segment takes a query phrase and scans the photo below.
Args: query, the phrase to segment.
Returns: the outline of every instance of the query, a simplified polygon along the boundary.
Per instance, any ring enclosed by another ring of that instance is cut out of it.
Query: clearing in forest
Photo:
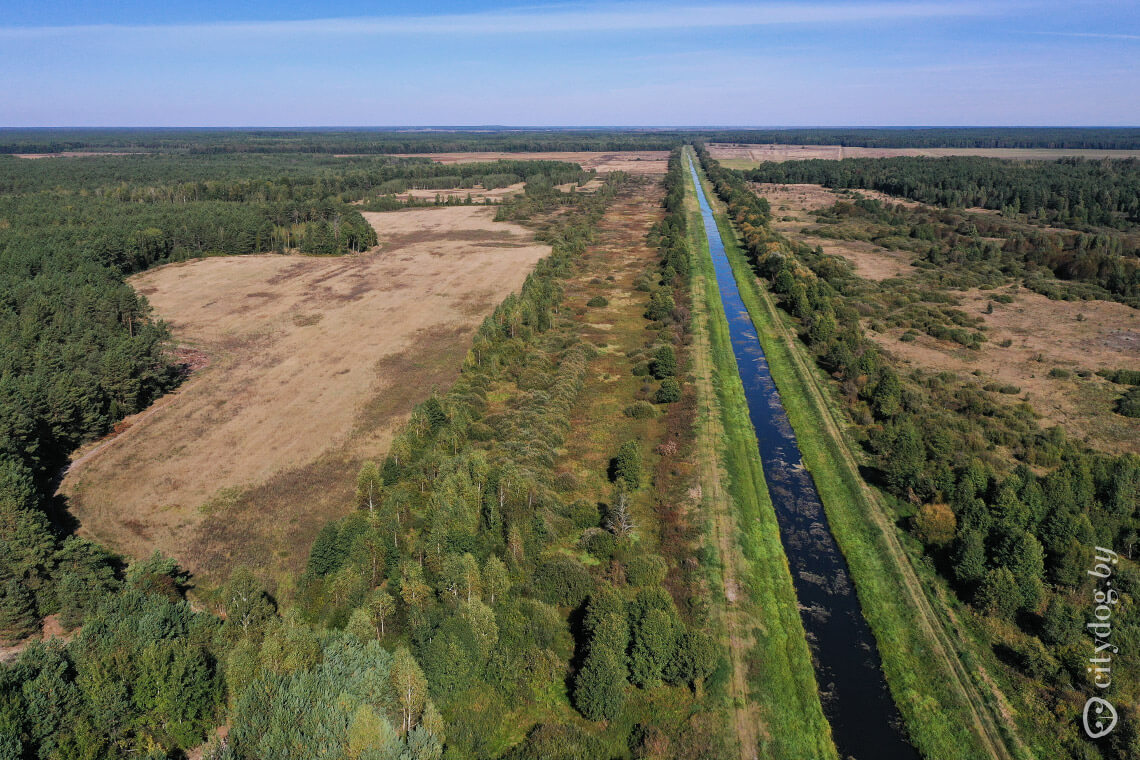
[[[985,291],[974,289],[957,295],[961,300],[958,308],[985,319],[987,340],[976,350],[920,333],[912,333],[913,340],[899,340],[906,331],[896,328],[881,334],[869,330],[867,334],[907,366],[932,372],[951,371],[966,376],[973,374],[982,385],[997,385],[1005,390],[994,395],[1014,403],[1025,399],[1041,417],[1042,428],[1060,424],[1070,436],[1087,442],[1091,447],[1116,454],[1131,452],[1140,454],[1140,419],[1124,417],[1114,411],[1115,400],[1127,389],[1094,374],[1098,370],[1134,369],[1140,366],[1140,311],[1112,301],[1054,301],[1024,288],[1010,287]],[[1013,299],[1008,303],[992,300],[996,297]]]
[[[836,202],[853,197],[851,192],[840,193],[816,184],[789,184],[753,183],[753,187],[760,196],[769,201],[772,217],[771,228],[797,241],[814,247],[821,246],[826,254],[841,256],[853,265],[858,275],[875,281],[908,275],[914,271],[911,266],[912,256],[904,251],[893,251],[866,241],[832,239],[811,234],[809,227],[815,223],[815,212],[833,206]],[[889,203],[913,207],[921,204],[870,190],[857,190],[857,195]]]
[[[937,339],[920,332],[897,328],[879,334],[870,329],[870,320],[864,320],[870,337],[909,368],[932,372],[949,371],[976,378],[981,385],[1004,389],[995,396],[1010,403],[1028,402],[1041,417],[1042,426],[1062,425],[1070,435],[1100,450],[1113,453],[1140,452],[1140,420],[1115,414],[1115,401],[1126,388],[1092,374],[1098,371],[1140,367],[1140,310],[1109,301],[1055,301],[1023,288],[1008,287],[992,290],[955,291],[959,309],[984,320],[987,340],[977,349],[969,349],[953,341]],[[756,183],[752,187],[771,204],[772,228],[793,240],[841,257],[851,263],[857,275],[872,281],[916,275],[911,252],[884,248],[869,241],[832,239],[813,234],[815,212],[852,196],[852,191],[835,191],[818,185]],[[922,205],[873,191],[856,190],[857,195],[912,207]]]
[[[494,208],[449,207],[366,214],[382,241],[374,251],[350,257],[266,255],[209,258],[155,268],[130,280],[171,328],[175,341],[204,353],[209,362],[177,390],[119,426],[120,434],[79,451],[61,488],[87,535],[132,557],[160,549],[196,573],[224,572],[237,564],[268,565],[268,576],[301,567],[314,534],[330,519],[350,510],[355,474],[362,461],[383,456],[390,439],[416,403],[454,379],[477,325],[508,293],[519,288],[536,261],[550,252],[522,226],[493,221]]]
[[[1034,148],[1027,149],[1005,148],[873,148],[853,146],[824,145],[744,144],[710,143],[708,147],[711,156],[726,168],[741,169],[753,168],[763,162],[779,162],[797,160],[820,159],[838,160],[848,158],[883,158],[903,156],[924,156],[929,157],[964,156],[1043,161],[1072,156],[1096,159],[1107,158],[1123,159],[1140,156],[1139,150],[1056,149]]]

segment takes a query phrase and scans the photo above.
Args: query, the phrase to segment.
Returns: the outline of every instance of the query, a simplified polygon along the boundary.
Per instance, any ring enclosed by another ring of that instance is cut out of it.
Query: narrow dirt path
[[[93,459],[101,452],[129,437],[137,424],[143,421],[164,409],[175,401],[185,387],[185,380],[179,388],[166,394],[142,411],[123,419],[117,426],[120,430],[109,434],[95,443],[85,450],[80,450],[79,455],[73,458],[59,473],[58,478],[60,483],[72,469],[77,469]]]

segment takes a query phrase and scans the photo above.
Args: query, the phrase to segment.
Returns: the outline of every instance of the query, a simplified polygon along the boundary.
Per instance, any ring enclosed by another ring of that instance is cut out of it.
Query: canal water
[[[904,737],[901,717],[889,693],[882,671],[877,645],[862,613],[843,557],[833,537],[811,474],[805,469],[793,430],[789,423],[754,326],[743,302],[707,198],[690,160],[689,168],[697,189],[703,221],[739,373],[742,380],[768,486],[812,652],[823,705],[840,757],[861,760],[916,760],[920,756]]]

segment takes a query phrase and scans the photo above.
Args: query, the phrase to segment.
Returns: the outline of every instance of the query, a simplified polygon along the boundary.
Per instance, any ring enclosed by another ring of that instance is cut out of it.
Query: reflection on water
[[[840,757],[861,760],[912,760],[919,755],[904,737],[899,713],[892,700],[882,674],[877,647],[855,596],[845,561],[832,536],[814,481],[803,465],[797,442],[776,388],[754,326],[743,303],[705,194],[690,163],[724,310],[728,320],[732,344],[757,439],[768,487],[775,509],[814,663],[822,701]]]

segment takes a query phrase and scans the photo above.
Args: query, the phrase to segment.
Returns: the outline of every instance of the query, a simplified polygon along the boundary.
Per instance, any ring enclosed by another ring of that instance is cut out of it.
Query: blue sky
[[[244,0],[165,3],[152,0],[6,0],[0,24],[0,126],[626,125],[1140,125],[1140,4],[1127,0],[1003,0],[760,2],[455,2],[312,2]]]

